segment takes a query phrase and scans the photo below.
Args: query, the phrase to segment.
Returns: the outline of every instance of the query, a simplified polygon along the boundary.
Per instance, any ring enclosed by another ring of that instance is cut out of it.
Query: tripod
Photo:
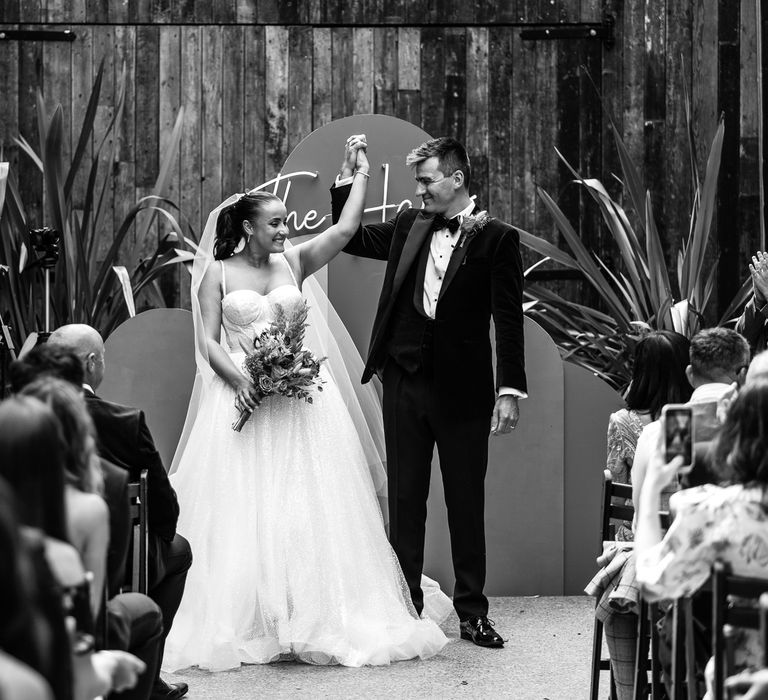
[[[37,259],[44,273],[44,331],[38,333],[37,344],[45,343],[51,334],[50,319],[50,282],[51,272],[55,267],[59,258],[59,249],[60,231],[49,227],[30,229],[30,235],[32,247],[37,255]]]

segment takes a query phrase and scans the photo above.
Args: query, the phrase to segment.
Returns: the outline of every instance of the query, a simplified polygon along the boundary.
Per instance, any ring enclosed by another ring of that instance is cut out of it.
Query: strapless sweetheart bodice
[[[231,351],[236,352],[242,350],[243,345],[250,348],[255,337],[267,328],[274,319],[276,307],[281,307],[289,314],[304,301],[302,295],[296,285],[285,284],[277,287],[266,294],[261,294],[253,290],[235,290],[227,293],[222,300],[222,323],[227,343]]]

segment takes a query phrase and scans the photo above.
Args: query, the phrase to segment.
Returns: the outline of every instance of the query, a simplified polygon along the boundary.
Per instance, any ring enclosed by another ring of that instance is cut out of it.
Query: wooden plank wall
[[[615,120],[650,190],[667,249],[674,252],[688,227],[691,195],[684,94],[690,95],[693,132],[697,140],[696,160],[702,172],[719,113],[726,116],[726,144],[721,181],[718,239],[710,254],[713,262],[719,254],[721,303],[745,274],[747,257],[760,243],[759,234],[757,0],[479,0],[157,0],[0,0],[0,23],[3,28],[71,28],[78,36],[74,43],[0,42],[0,145],[19,173],[29,209],[37,222],[44,219],[44,186],[29,160],[20,156],[11,139],[18,133],[36,144],[37,120],[34,92],[40,69],[48,107],[60,101],[71,134],[76,134],[99,61],[105,60],[105,80],[96,128],[103,131],[115,108],[115,90],[125,69],[127,98],[117,137],[119,142],[108,195],[117,223],[136,199],[151,189],[179,107],[185,108],[182,144],[168,194],[178,200],[193,229],[200,232],[207,211],[225,196],[274,175],[290,151],[308,133],[331,120],[357,113],[377,112],[410,120],[434,135],[451,134],[466,142],[475,168],[475,194],[495,214],[527,230],[555,239],[552,224],[535,193],[537,184],[548,190],[579,223],[582,237],[609,262],[617,259],[610,238],[554,153],[555,146],[583,174],[601,178],[615,194],[621,189],[611,175],[620,171],[607,117]],[[518,23],[600,22],[605,10],[616,18],[616,47],[605,50],[598,41],[523,42]],[[586,293],[582,286],[559,282],[553,287],[573,296]],[[604,111],[595,96],[602,92]]]

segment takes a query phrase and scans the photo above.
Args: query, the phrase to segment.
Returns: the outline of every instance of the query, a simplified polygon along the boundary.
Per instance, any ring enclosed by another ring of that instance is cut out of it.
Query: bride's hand
[[[244,378],[235,388],[236,390],[235,406],[238,411],[247,410],[251,412],[259,405],[258,395],[253,383]]]

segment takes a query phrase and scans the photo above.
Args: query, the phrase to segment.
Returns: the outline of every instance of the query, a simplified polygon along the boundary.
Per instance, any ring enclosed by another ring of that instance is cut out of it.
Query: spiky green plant
[[[690,337],[700,329],[709,312],[716,273],[716,264],[707,271],[705,263],[716,200],[716,189],[723,142],[724,124],[721,118],[709,151],[704,179],[700,179],[694,158],[695,151],[690,128],[688,141],[691,158],[693,201],[688,232],[681,239],[674,266],[666,260],[652,209],[650,192],[643,189],[639,175],[614,124],[612,128],[622,170],[624,198],[632,208],[637,224],[633,226],[623,206],[610,196],[599,180],[586,178],[576,172],[558,151],[559,157],[599,208],[604,223],[617,245],[622,270],[613,270],[583,244],[571,223],[550,195],[540,186],[537,191],[569,249],[564,250],[541,238],[525,231],[521,232],[521,243],[544,257],[529,272],[545,261],[552,261],[563,267],[579,271],[597,293],[600,308],[596,309],[564,299],[541,285],[533,282],[526,287],[527,313],[536,320],[552,335],[564,358],[589,369],[621,389],[629,382],[630,358],[637,340],[652,328],[674,330]],[[721,325],[730,320],[746,299],[751,287],[746,282],[720,320]],[[668,274],[669,266],[675,269],[674,286]]]
[[[106,336],[115,326],[134,313],[138,296],[147,305],[165,305],[156,280],[170,266],[189,261],[192,255],[183,251],[185,238],[176,215],[177,206],[164,196],[181,135],[183,107],[179,111],[168,149],[162,158],[159,174],[151,195],[140,198],[114,231],[112,212],[105,207],[105,196],[112,174],[103,172],[100,156],[105,148],[110,148],[108,163],[114,162],[118,139],[109,140],[120,120],[125,96],[125,70],[121,76],[114,115],[100,138],[95,141],[94,124],[102,84],[103,62],[97,73],[71,161],[65,162],[63,147],[65,129],[61,104],[57,105],[49,116],[41,89],[36,91],[39,143],[37,150],[22,137],[16,139],[23,155],[29,157],[42,174],[45,186],[46,222],[60,232],[60,257],[53,274],[49,300],[52,327],[71,322],[89,323]],[[13,172],[6,163],[0,170],[0,321],[18,349],[32,333],[43,329],[44,290],[43,274],[30,245],[29,230],[30,222]],[[139,259],[137,253],[155,233],[155,217],[162,217],[183,250],[168,250],[160,241],[149,258]],[[73,185],[82,170],[87,177],[81,203],[74,203]],[[106,237],[112,242],[102,259],[98,242]],[[90,161],[84,156],[91,141],[94,145]],[[137,235],[132,242],[128,235],[135,230]]]

